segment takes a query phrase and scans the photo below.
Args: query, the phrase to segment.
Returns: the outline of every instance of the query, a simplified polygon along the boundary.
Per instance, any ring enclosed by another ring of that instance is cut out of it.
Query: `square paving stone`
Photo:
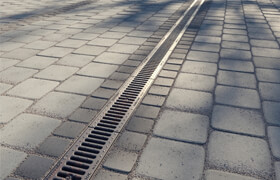
[[[188,53],[187,58],[187,59],[192,60],[200,61],[213,62],[215,63],[218,62],[219,56],[219,55],[220,54],[211,52],[195,51],[192,50]]]
[[[110,80],[106,80],[101,86],[101,87],[111,89],[118,89],[122,86],[123,82],[122,81]]]
[[[114,39],[100,38],[96,38],[91,41],[86,44],[90,44],[88,45],[102,46],[109,47],[116,43],[117,41],[118,40]]]
[[[257,180],[257,179],[247,176],[245,176],[237,174],[226,172],[214,170],[207,170],[205,173],[205,180]]]
[[[257,91],[256,90],[240,88],[223,86],[217,86],[215,93],[216,96],[215,101],[218,103],[242,107],[249,108],[259,109],[260,107],[260,99]]]
[[[65,65],[78,67],[82,67],[91,62],[94,58],[94,56],[90,56],[75,54],[69,54],[62,58],[56,63],[58,64]]]
[[[0,62],[1,66],[0,67],[0,71],[2,71],[8,68],[9,67],[10,67],[20,62],[19,60],[10,59],[6,58],[0,58]]]
[[[279,58],[280,56],[280,50],[278,49],[266,48],[252,47],[252,54],[255,56],[270,57],[275,58]]]
[[[56,57],[60,58],[63,57],[68,54],[72,52],[74,49],[69,48],[57,47],[51,47],[37,54],[39,55],[52,57]]]
[[[124,53],[131,54],[135,52],[138,48],[140,46],[136,45],[122,44],[115,44],[109,48],[108,51],[113,52]]]
[[[125,54],[115,53],[107,52],[105,52],[103,53],[94,59],[95,62],[107,63],[112,64],[123,64],[123,62],[127,60],[129,56],[130,55]]]
[[[182,88],[195,90],[206,91],[212,92],[214,90],[215,82],[215,78],[210,76],[199,75],[183,73],[180,73],[177,78],[174,86],[178,88]]]
[[[40,51],[36,50],[23,48],[19,48],[2,55],[2,57],[4,57],[14,59],[24,60],[35,55]]]
[[[74,75],[65,81],[58,87],[55,89],[59,91],[70,92],[84,95],[88,95],[95,91],[102,83],[105,80],[98,78],[87,77],[81,76],[76,76]]]
[[[66,139],[61,138],[53,136],[49,137],[38,147],[37,152],[42,153],[40,154],[47,155],[57,157],[61,156],[65,151],[66,149],[69,145],[71,141]]]
[[[256,82],[256,78],[255,78],[254,74],[244,73],[238,72],[224,71],[220,70],[219,72],[218,70],[217,82],[218,84],[231,85],[229,86],[245,87],[255,89],[257,84]]]
[[[114,180],[127,180],[127,175],[125,175],[121,174],[106,170],[102,169],[100,170],[99,170],[95,177],[93,177],[89,180],[111,180],[109,179]]]
[[[96,77],[107,78],[115,71],[116,71],[118,67],[117,65],[113,65],[97,63],[91,63],[83,67],[79,72],[78,70],[77,74],[83,75]]]
[[[258,111],[249,110],[225,106],[215,105],[214,108],[212,115],[212,126],[215,128],[222,130],[234,132],[238,133],[242,133],[252,135],[261,136],[265,136],[265,126],[263,121],[262,116]]]
[[[98,98],[89,97],[82,105],[83,108],[85,108],[99,110],[106,104],[107,100]]]
[[[144,145],[145,142],[147,138],[147,136],[139,133],[130,132],[128,131],[124,131],[119,137],[115,145],[125,150],[132,151],[140,151]]]
[[[275,157],[280,158],[280,140],[279,142],[280,136],[280,127],[273,126],[269,126],[267,130],[268,132],[268,136],[270,144],[272,151],[272,153]]]
[[[0,132],[1,139],[1,143],[5,143],[11,145],[22,147],[27,149],[31,149],[34,148],[41,143],[44,139],[48,137],[52,132],[61,122],[61,121],[56,119],[30,114],[21,114],[21,115],[17,117],[12,121],[1,129]]]
[[[276,83],[280,83],[280,70],[264,69],[260,68],[256,68],[256,75],[259,81],[262,81]]]
[[[0,73],[0,82],[3,82],[9,84],[16,84],[30,77],[37,72],[38,72],[37,70],[25,68],[17,67],[11,67],[1,72]]]
[[[176,77],[178,73],[173,71],[165,70],[161,70],[160,74],[158,75],[161,77],[172,78],[176,78]],[[178,67],[178,70],[174,70],[177,71],[180,69]]]
[[[84,109],[80,108],[76,110],[69,118],[69,120],[76,121],[83,123],[87,123],[91,122],[94,117],[97,113],[97,111],[88,109]]]
[[[165,98],[161,96],[150,95],[146,95],[142,102],[142,104],[144,104],[148,105],[161,107],[165,101]]]
[[[140,105],[135,114],[137,116],[146,118],[155,119],[157,117],[160,110],[160,108],[156,107],[148,106],[144,105]]]
[[[98,88],[97,90],[92,93],[92,96],[97,98],[101,98],[108,99],[112,97],[116,92],[116,90],[102,88]]]
[[[280,84],[266,83],[261,83],[263,82],[259,83],[259,87],[260,95],[262,99],[263,100],[280,101]]]
[[[233,49],[222,49],[220,53],[221,57],[221,58],[230,59],[243,60],[247,60],[247,61],[251,60],[252,56],[250,51],[239,50]]]
[[[104,164],[102,165],[106,168],[126,173],[129,173],[132,169],[136,161],[138,156],[136,153],[128,152],[122,150],[116,149],[114,149],[109,153],[107,158]]]
[[[143,133],[149,133],[153,127],[154,121],[153,121],[149,119],[136,117],[132,117],[130,121],[129,119],[128,125],[126,127],[127,130],[132,131]]]
[[[169,87],[172,86],[172,85],[174,81],[173,79],[165,78],[158,77],[154,82],[154,85],[167,86]]]
[[[194,91],[190,90],[180,89],[173,88],[170,93],[168,99],[167,97],[166,106],[167,107],[174,109],[198,113],[206,114],[210,113],[212,107],[213,99],[212,95],[210,93]]]
[[[1,158],[0,165],[1,169],[0,174],[0,179],[4,179],[13,172],[26,157],[27,155],[26,153],[15,150],[0,146],[0,150]]]
[[[279,112],[280,107],[280,103],[277,102],[265,101],[262,103],[263,107],[264,116],[267,122],[274,125],[279,125],[280,127],[280,110]]]
[[[96,56],[100,54],[106,50],[106,47],[94,46],[85,45],[81,47],[73,52],[73,53],[78,54],[82,54],[87,55]]]
[[[164,96],[168,95],[170,88],[166,87],[158,86],[153,85],[153,87],[152,85],[149,91],[149,94],[155,95],[159,95]]]
[[[211,133],[208,146],[208,162],[210,167],[225,169],[241,173],[251,173],[249,174],[260,176],[267,179],[271,176],[272,172],[270,150],[269,152],[268,144],[262,139],[245,136],[215,131]]]
[[[7,92],[7,94],[27,98],[34,99],[38,99],[40,98],[55,88],[59,83],[57,82],[44,80],[31,78],[19,84]]]
[[[207,132],[209,125],[209,120],[207,116],[176,111],[170,110],[165,110],[159,118],[154,130],[154,135],[174,140],[182,141],[186,142],[205,143],[207,139]]]
[[[25,60],[20,63],[17,64],[17,66],[24,67],[32,68],[37,69],[43,69],[52,64],[58,60],[58,58],[47,57],[41,56],[34,56],[32,57],[31,57]]]
[[[221,59],[219,62],[219,67],[220,69],[236,71],[245,72],[254,72],[254,66],[252,62],[248,61],[231,60]]]
[[[280,180],[280,161],[276,162],[275,163],[275,168],[276,176],[276,180]]]
[[[19,114],[27,109],[33,102],[34,101],[28,100],[12,97],[4,96],[0,96],[0,118],[1,116],[0,121],[2,123],[6,123]]]
[[[50,41],[37,40],[37,41],[32,42],[28,44],[25,46],[23,47],[27,48],[40,50],[44,50],[54,45],[55,43],[56,45],[56,42]]]
[[[78,48],[85,44],[87,41],[80,40],[70,39],[66,39],[66,40],[59,42],[61,43],[56,44],[56,46],[64,47],[73,48]]]
[[[34,155],[29,155],[27,159],[16,169],[15,174],[18,175],[28,178],[35,179],[41,179],[49,169],[52,165],[54,162],[54,160],[47,158]]]
[[[197,180],[202,178],[204,162],[205,157],[203,148],[199,146],[157,138],[152,138],[148,143],[141,156],[136,172],[142,175],[149,176],[154,178],[163,179],[170,179],[185,180],[187,176],[192,178]]]
[[[83,96],[58,92],[51,92],[41,99],[34,105],[31,107],[31,111],[50,116],[64,118],[71,114],[72,112],[80,106],[85,99],[85,97]]]
[[[215,75],[217,71],[217,65],[213,63],[208,63],[192,61],[185,61],[181,69],[182,72],[185,72],[198,74],[211,75]]]
[[[72,122],[66,121],[67,122],[63,122],[53,133],[55,135],[69,138],[73,138],[73,139],[77,137],[82,131],[85,127],[85,125],[84,124]]]
[[[52,65],[50,66],[36,74],[34,77],[45,79],[53,80],[62,81],[66,79],[75,73],[78,69],[79,68],[73,67],[64,66],[58,65]]]

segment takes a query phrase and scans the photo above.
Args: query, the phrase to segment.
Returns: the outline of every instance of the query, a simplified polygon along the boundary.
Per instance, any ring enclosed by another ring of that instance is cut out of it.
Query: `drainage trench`
[[[133,73],[129,79],[125,82],[119,90],[92,121],[92,122],[65,154],[54,166],[45,178],[46,179],[59,180],[67,179],[78,180],[91,178],[100,164],[113,143],[117,138],[119,134],[142,100],[150,87],[179,41],[204,1],[205,0],[195,0],[167,33],[153,50]]]

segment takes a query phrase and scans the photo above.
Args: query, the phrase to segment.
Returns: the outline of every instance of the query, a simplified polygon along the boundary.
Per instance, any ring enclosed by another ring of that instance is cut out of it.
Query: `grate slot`
[[[68,172],[77,174],[82,175],[86,174],[85,173],[85,171],[74,168],[73,167],[63,166],[62,169],[63,171],[67,171]]]
[[[105,127],[106,128],[115,129],[117,127],[115,126],[109,125],[101,123],[98,123],[97,126]]]
[[[81,147],[78,148],[78,150],[86,152],[95,154],[99,154],[100,151],[99,151],[92,149],[81,146]]]
[[[136,86],[130,86],[126,89],[132,91],[140,92],[143,88],[140,88]]]
[[[105,142],[94,139],[91,138],[86,138],[85,141],[92,143],[93,143],[101,145],[105,145],[106,143]],[[90,137],[92,135],[88,136]]]
[[[92,159],[95,159],[97,157],[94,155],[83,152],[77,151],[73,153],[75,154],[75,155],[84,157]]]
[[[121,119],[125,114],[124,112],[120,112],[116,110],[117,111],[110,109],[108,112],[108,113],[113,114],[114,114],[120,115]]]
[[[118,104],[116,103],[113,105],[112,106],[113,108],[126,109],[126,111],[130,108],[128,107],[123,105],[119,105],[119,102]],[[116,104],[118,105],[115,105]]]
[[[124,91],[122,95],[129,96],[135,98],[139,95],[137,93],[133,93],[125,91],[125,93]]]
[[[65,165],[72,166],[83,169],[87,169],[90,167],[86,165],[84,165],[84,164],[71,161],[67,161],[66,163],[67,164]]]
[[[99,149],[99,150],[103,148],[103,147],[98,145],[86,142],[84,142],[80,145],[90,147],[92,148]]]
[[[118,105],[130,107],[131,106],[131,102],[130,104],[129,102],[118,99],[115,104]]]
[[[114,125],[116,125],[116,127],[119,123],[114,122],[105,120],[100,120],[100,122],[109,124]]]
[[[108,120],[120,122],[122,120],[114,118],[105,116],[104,115],[103,119]]]
[[[135,97],[133,96],[127,95],[123,93],[121,96],[121,98],[125,98],[132,101],[132,103],[135,99]]]
[[[123,107],[113,106],[109,109],[115,111],[125,112],[126,114],[127,110],[128,109],[123,109]]]
[[[107,113],[104,115],[116,118],[121,119],[124,117],[119,115],[118,114],[112,113],[109,114]]]
[[[70,159],[71,160],[85,163],[90,164],[92,164],[93,161],[88,159],[83,158],[75,156],[71,156]]]
[[[67,173],[63,172],[60,172],[56,175],[59,177],[72,179],[70,180],[80,180],[83,178],[74,175],[72,174]]]
[[[111,134],[105,132],[95,131],[91,131],[92,134],[102,135],[103,136],[108,136],[106,137],[94,136],[94,138],[103,138],[101,139],[107,141],[109,139],[107,138],[111,136]]]
[[[113,130],[99,127],[94,127],[94,129],[102,131],[111,132],[109,133],[115,132]]]

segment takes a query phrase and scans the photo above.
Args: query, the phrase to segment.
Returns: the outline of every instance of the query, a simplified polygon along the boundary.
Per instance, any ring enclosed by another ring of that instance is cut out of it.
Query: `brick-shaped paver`
[[[127,37],[127,36],[123,38],[119,41],[119,43],[130,44],[139,45],[143,44],[146,40],[146,38],[132,37]]]
[[[31,111],[41,114],[46,115],[53,117],[57,117],[64,118],[69,115],[76,109],[80,106],[85,99],[85,97],[83,96],[58,92],[51,92],[41,99],[34,105],[31,107]]]
[[[138,48],[139,47],[138,45],[122,44],[115,44],[109,48],[108,51],[113,52],[122,53],[131,54],[135,52]]]
[[[219,52],[220,48],[220,45],[219,44],[205,43],[198,42],[194,42],[191,47],[192,50],[199,50],[204,51],[215,52]]]
[[[20,63],[17,64],[17,66],[30,68],[37,69],[43,69],[52,64],[58,60],[58,58],[47,57],[41,56],[33,56],[25,60]]]
[[[244,42],[248,42],[248,36],[242,35],[227,34],[223,34],[222,39],[228,41]]]
[[[219,67],[220,69],[236,71],[245,72],[254,72],[254,66],[252,62],[248,61],[231,60],[221,59],[219,62]]]
[[[225,34],[236,34],[243,35],[247,35],[247,31],[245,30],[240,29],[236,29],[224,28],[223,31]],[[228,18],[226,17],[226,19],[230,19]]]
[[[17,67],[11,67],[1,72],[0,73],[0,82],[2,82],[10,84],[16,84],[30,77],[37,72],[38,72],[37,70],[25,68]]]
[[[185,61],[181,69],[182,72],[185,72],[198,74],[211,75],[215,75],[217,71],[217,65],[213,63],[200,62],[192,61]]]
[[[113,65],[97,63],[91,63],[83,67],[79,72],[78,70],[77,74],[89,76],[105,78],[108,78],[118,67],[117,65]]]
[[[55,47],[51,47],[37,54],[39,55],[51,57],[56,57],[60,58],[63,57],[68,54],[72,52],[74,50],[71,48]]]
[[[55,88],[59,83],[57,82],[45,80],[31,78],[19,84],[7,92],[7,94],[21,97],[33,99],[38,99],[40,98]]]
[[[92,95],[94,97],[108,99],[112,97],[116,92],[116,90],[111,89],[99,88],[93,92]]]
[[[250,46],[249,43],[238,42],[228,41],[222,41],[222,47],[225,48],[233,49],[246,50],[250,50]]]
[[[76,138],[81,132],[85,127],[86,126],[80,123],[78,123],[66,121],[67,122],[62,123],[53,133],[54,135],[70,138]]]
[[[147,136],[139,133],[130,132],[128,131],[124,131],[119,137],[119,138],[116,142],[116,146],[118,146],[120,148],[130,151],[140,151],[144,145],[145,142],[147,138]]]
[[[138,116],[146,118],[155,119],[157,117],[160,110],[160,108],[156,107],[149,106],[145,105],[140,105],[135,114],[137,115],[135,116]]]
[[[40,51],[31,49],[24,48],[20,48],[16,49],[7,53],[6,52],[3,56],[2,54],[2,57],[14,59],[24,60],[35,55]]]
[[[129,121],[126,127],[127,130],[132,131],[143,133],[149,133],[153,127],[154,121],[149,119],[136,117],[132,117]]]
[[[280,58],[276,58],[260,57],[254,57],[253,60],[256,67],[261,68],[267,68],[276,69],[280,69]]]
[[[161,115],[156,125],[155,124],[154,134],[157,136],[180,141],[189,142],[201,143],[205,143],[207,139],[207,132],[209,124],[209,120],[207,116],[176,111],[170,110],[165,110]],[[170,119],[174,119],[171,122]]]
[[[146,38],[150,37],[153,33],[153,32],[148,31],[134,30],[128,34],[128,36],[139,37],[146,37]]]
[[[86,95],[88,95],[95,91],[102,83],[105,80],[98,78],[89,77],[79,76],[72,76],[61,84],[60,86],[55,89],[59,91],[60,91],[76,93]]]
[[[102,165],[106,168],[114,170],[119,171],[126,173],[129,173],[132,169],[137,159],[138,154],[131,152],[129,152],[117,149],[114,149],[109,153],[107,158],[104,164]]]
[[[21,162],[25,159],[27,155],[26,153],[11,149],[4,147],[1,146],[0,149],[1,158],[0,165],[1,169],[0,174],[0,179],[4,179],[18,167]]]
[[[263,108],[264,116],[267,122],[274,125],[279,125],[280,127],[280,110],[279,112],[280,107],[280,103],[277,102],[265,101],[262,104]]]
[[[103,83],[102,83],[101,87],[111,89],[118,89],[122,86],[123,82],[121,81],[111,80],[107,80]]]
[[[123,64],[123,62],[127,60],[129,56],[130,55],[118,53],[105,52],[103,53],[94,59],[95,62],[107,63],[112,64]]]
[[[268,134],[269,141],[271,146],[272,153],[275,157],[280,158],[280,143],[279,139],[280,135],[280,127],[273,126],[269,126],[267,130]]]
[[[150,95],[146,95],[142,102],[142,104],[150,105],[155,106],[159,106],[160,108],[163,104],[165,100],[165,98],[161,96]]]
[[[280,161],[276,162],[275,161],[274,167],[275,165],[276,180],[280,180]]]
[[[263,82],[259,83],[259,87],[260,95],[262,99],[263,100],[280,101],[280,84],[268,83],[261,83]]]
[[[42,157],[35,155],[29,155],[27,159],[16,169],[15,174],[18,175],[28,178],[33,179],[41,179],[49,169],[52,165],[54,162],[55,161],[49,158]]]
[[[70,39],[66,39],[66,40],[59,42],[61,43],[56,44],[56,46],[64,47],[73,48],[78,48],[85,44],[87,41],[81,40]]]
[[[276,83],[280,83],[280,70],[264,69],[260,68],[256,68],[256,75],[259,81],[262,81]]]
[[[100,110],[105,104],[107,101],[108,100],[97,98],[93,98],[91,97],[87,99],[82,105],[82,107],[90,109]]]
[[[50,66],[36,74],[34,77],[45,79],[51,80],[62,81],[66,79],[75,73],[78,69],[79,68],[73,67],[64,66],[58,65],[52,65]]]
[[[184,73],[180,73],[177,78],[175,82],[174,86],[178,88],[182,88],[196,90],[207,91],[211,92],[214,90],[215,82],[215,78],[210,76],[200,75]]]
[[[82,67],[91,62],[94,58],[94,56],[81,55],[77,54],[69,54],[62,58],[58,61],[57,60],[57,64],[65,65],[69,66]]]
[[[236,174],[222,171],[214,170],[207,170],[205,173],[205,180],[258,180],[252,177]]]
[[[175,89],[172,89],[166,102],[166,106],[173,109],[178,109],[180,110],[192,112],[206,114],[210,113],[212,107],[213,99],[212,95],[210,93],[194,91],[190,90],[180,89],[173,88]]]
[[[24,43],[14,42],[7,41],[2,43],[1,44],[1,49],[0,47],[1,51],[11,51],[15,49],[19,48],[25,45]]]
[[[138,166],[136,170],[137,173],[155,178],[162,179],[170,179],[185,180],[187,176],[197,180],[202,178],[204,163],[204,150],[202,147],[195,145],[156,138],[152,138],[148,143],[147,147],[144,150],[140,158]]]
[[[84,109],[80,108],[76,110],[69,118],[70,120],[84,123],[89,123],[94,117],[97,113],[97,111],[88,109]]]
[[[257,47],[252,47],[252,54],[255,56],[270,57],[275,58],[279,58],[280,56],[280,49],[265,48]]]
[[[161,95],[164,96],[168,95],[170,88],[166,87],[158,86],[155,85],[151,86],[151,87],[149,91],[149,94],[157,95]]]
[[[251,88],[255,89],[257,85],[256,79],[254,75],[255,74],[244,73],[238,72],[224,71],[220,70],[218,73],[217,79],[217,83],[220,84],[228,85],[232,86],[243,87]]]
[[[219,37],[205,36],[197,35],[199,36],[196,36],[195,40],[196,42],[207,43],[214,43],[219,44],[221,42],[221,38]]]
[[[273,48],[279,48],[279,44],[278,46],[277,41],[265,40],[263,40],[251,39],[250,42],[251,45],[257,47]]]
[[[4,93],[4,92],[13,87],[13,86],[8,84],[2,83],[0,83],[0,94]]]
[[[260,99],[257,91],[256,90],[248,89],[233,87],[221,86],[217,86],[215,93],[216,96],[215,100],[218,104],[219,103],[236,106],[248,108],[252,108],[259,109],[260,107]]]
[[[71,141],[67,139],[60,138],[58,137],[52,136],[45,139],[45,141],[35,150],[41,154],[56,157],[58,157],[64,153],[66,149],[69,145]]]
[[[247,61],[251,60],[252,56],[250,51],[239,50],[233,49],[222,49],[220,53],[221,57],[221,58],[230,59],[245,60],[249,60]]]
[[[100,54],[106,50],[106,48],[105,47],[95,46],[85,45],[83,46],[73,52],[77,54],[82,54],[87,55],[96,56]]]
[[[109,31],[104,33],[99,37],[106,38],[119,39],[123,38],[126,34],[127,33],[117,32],[109,32]]]
[[[225,169],[229,171],[233,171],[243,173],[247,173],[259,176],[266,179],[270,179],[272,174],[271,159],[270,153],[267,142],[262,139],[245,136],[215,131],[211,133],[208,146],[208,163],[210,167]]]
[[[194,51],[192,50],[188,53],[187,58],[187,59],[192,60],[201,61],[212,62],[216,63],[217,61],[218,63],[219,55],[220,54],[211,52],[198,51]]]
[[[96,176],[91,178],[90,180],[107,180],[111,179],[118,180],[127,180],[127,176],[122,174],[117,173],[110,171],[102,169],[101,169],[97,172]]]
[[[96,38],[91,41],[86,44],[90,44],[88,45],[102,46],[109,47],[116,43],[117,41],[116,39],[100,38]]]
[[[52,41],[37,40],[37,41],[32,42],[28,44],[25,46],[24,47],[26,48],[40,50],[44,50],[54,45],[55,44],[57,43]]]
[[[2,123],[6,123],[19,114],[27,109],[33,102],[34,101],[28,100],[12,97],[4,96],[0,96],[0,102],[1,100],[0,109],[0,122]]]
[[[212,115],[212,125],[214,128],[237,133],[250,134],[248,135],[264,136],[265,134],[265,127],[264,122],[262,116],[258,111],[248,110],[237,108],[230,107],[226,106],[216,105],[214,108]]]
[[[0,71],[3,71],[4,69],[8,69],[7,68],[12,66],[20,62],[19,60],[4,58],[0,58],[0,62],[1,66],[0,67]]]
[[[159,74],[160,77],[173,78],[175,78],[176,77],[178,73],[176,72],[180,69],[178,67],[178,69],[174,71],[170,71],[170,69],[168,70],[161,70],[161,72]]]
[[[12,121],[11,122],[1,129],[0,133],[1,139],[1,143],[22,147],[27,149],[31,149],[34,148],[40,144],[44,139],[48,137],[51,133],[61,122],[61,121],[56,119],[30,114],[21,114],[21,115],[17,117]],[[22,135],[18,136],[18,133]]]

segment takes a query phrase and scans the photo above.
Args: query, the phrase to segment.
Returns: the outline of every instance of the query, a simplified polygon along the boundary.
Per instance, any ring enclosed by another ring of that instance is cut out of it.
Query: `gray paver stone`
[[[62,122],[61,126],[60,126],[54,131],[54,135],[55,135],[71,138],[76,138],[81,132],[85,127],[85,125],[79,123],[71,122],[68,121],[63,123]]]
[[[109,179],[116,180],[127,180],[127,176],[122,174],[117,173],[110,171],[102,169],[96,174],[96,176],[91,178],[90,180],[111,180]]]
[[[14,86],[8,84],[2,83],[0,83],[0,94],[4,93],[6,91],[12,87]]]
[[[280,127],[273,126],[269,126],[267,130],[268,132],[268,136],[272,151],[272,153],[275,157],[280,158],[280,140],[279,142],[280,136]]]
[[[183,65],[181,70],[182,72],[186,72],[198,74],[211,75],[215,75],[217,71],[217,65],[213,63],[208,63],[192,61],[185,61]]]
[[[260,47],[273,48],[279,48],[279,44],[278,46],[277,41],[262,40],[252,39],[251,38],[250,43],[252,46]]]
[[[280,56],[280,50],[278,49],[266,48],[252,47],[252,54],[255,56],[270,57],[275,58],[279,58]]]
[[[229,70],[245,72],[254,72],[254,65],[251,63],[253,62],[247,61],[231,60],[221,59],[219,63],[219,67],[220,69]]]
[[[56,42],[50,41],[37,40],[37,41],[32,42],[28,44],[25,46],[23,47],[33,49],[42,50],[46,49],[54,45],[55,43],[56,45]]]
[[[49,137],[38,147],[37,151],[42,154],[51,156],[58,157],[64,153],[66,149],[69,145],[71,141],[70,141],[66,139],[59,138],[59,137],[52,136],[50,137]]]
[[[85,45],[83,46],[78,49],[74,51],[74,53],[79,54],[89,55],[96,56],[100,54],[106,50],[106,47],[94,46]]]
[[[194,42],[191,47],[191,49],[196,50],[206,51],[215,52],[219,52],[220,48],[220,45],[219,44],[205,43],[198,42]]]
[[[135,114],[137,115],[135,116],[138,116],[146,118],[155,119],[157,117],[160,110],[160,108],[156,107],[148,106],[144,105],[140,105]]]
[[[70,48],[55,47],[51,47],[37,54],[40,55],[44,56],[57,57],[59,58],[63,57],[68,54],[72,52],[74,50]]]
[[[252,56],[250,51],[239,50],[231,49],[222,49],[220,53],[221,57],[226,59],[230,59],[245,60],[249,60],[247,61],[251,60]]]
[[[151,87],[149,91],[149,94],[157,95],[161,95],[164,96],[168,95],[170,88],[166,87],[158,86],[155,85],[151,86]]]
[[[247,176],[245,176],[237,174],[226,172],[214,170],[207,170],[205,173],[205,180],[257,180],[257,179]]]
[[[161,96],[150,95],[146,95],[142,102],[142,104],[150,105],[155,106],[161,107],[163,104],[165,100],[165,98]]]
[[[151,130],[153,126],[154,123],[155,122],[149,119],[142,118],[136,117],[132,117],[131,121],[130,119],[127,126],[126,127],[127,130],[143,133],[149,133]]]
[[[111,46],[117,42],[118,41],[114,39],[100,38],[96,38],[91,41],[86,44],[98,46],[101,46],[110,47]]]
[[[79,108],[79,109],[76,110],[69,118],[70,120],[75,121],[81,122],[84,123],[89,123],[97,113],[97,111],[93,110]]]
[[[2,55],[2,57],[4,57],[14,59],[24,60],[35,55],[39,52],[38,50],[28,49],[23,48],[19,48]]]
[[[172,86],[172,85],[174,81],[173,79],[165,78],[158,77],[154,82],[154,85],[167,86],[169,87]]]
[[[259,88],[260,94],[262,99],[265,100],[280,101],[280,84],[266,83],[261,83],[263,82],[259,83]]]
[[[115,44],[109,48],[108,51],[122,53],[132,54],[133,53],[137,50],[139,46],[137,45],[121,44]]]
[[[277,125],[280,126],[280,110],[279,112],[280,107],[280,103],[267,101],[265,101],[261,104],[263,104],[263,108],[264,116],[267,122],[273,124],[273,125]]]
[[[20,62],[19,60],[10,59],[6,58],[0,58],[0,62],[1,66],[0,67],[0,71],[2,71],[8,68],[9,67],[10,67]]]
[[[280,83],[280,70],[276,70],[266,69],[256,68],[256,75],[259,81],[263,81],[275,83]]]
[[[221,38],[219,37],[205,36],[197,35],[199,36],[196,36],[195,40],[196,42],[209,43],[215,43],[219,44],[221,42]]]
[[[226,41],[222,41],[222,47],[224,48],[235,49],[246,50],[250,50],[250,46],[249,43],[238,42]]]
[[[110,80],[106,80],[101,86],[101,87],[111,89],[119,89],[123,83],[122,81]]]
[[[108,99],[112,97],[116,92],[116,90],[101,88],[98,89],[92,93],[93,98],[94,97]]]
[[[276,69],[280,69],[280,58],[275,58],[259,57],[254,57],[253,60],[256,67],[261,68],[267,68]]]
[[[66,40],[59,42],[61,43],[56,44],[56,46],[64,47],[73,48],[78,48],[85,44],[87,41],[80,40],[70,39],[66,39]]]
[[[147,138],[147,136],[142,134],[126,131],[124,131],[120,136],[116,143],[116,147],[117,146],[120,148],[122,148],[129,151],[140,151],[142,148]]]
[[[229,41],[244,42],[248,42],[248,36],[240,35],[225,34],[223,34],[222,39],[225,40]]]
[[[82,105],[83,108],[85,108],[99,110],[104,106],[107,101],[108,100],[97,98],[93,98],[91,97],[87,99]]]
[[[159,74],[160,77],[173,78],[175,78],[176,77],[178,73],[174,71],[179,71],[177,70],[173,71],[165,70],[161,70],[161,72]]]
[[[114,64],[123,64],[124,61],[128,59],[129,55],[125,54],[115,53],[107,52],[105,52],[103,53],[94,59],[95,62],[107,63]]]
[[[56,63],[58,64],[65,65],[78,67],[82,67],[89,63],[90,62],[94,59],[94,56],[81,55],[77,54],[69,54],[62,58]]]
[[[201,61],[212,62],[216,62],[214,63],[218,62],[219,56],[219,55],[220,54],[211,52],[195,51],[191,50],[191,52],[190,50],[187,56],[187,59],[192,60]]]
[[[45,79],[53,80],[62,81],[66,79],[75,73],[78,69],[79,68],[73,67],[64,66],[58,65],[52,65],[50,66],[36,74],[34,77]]]
[[[106,78],[110,76],[118,67],[119,66],[106,64],[96,63],[90,63],[84,67],[79,71],[76,73],[79,74],[88,76],[99,77]]]
[[[1,72],[0,73],[0,82],[2,82],[10,84],[16,84],[30,77],[37,72],[38,72],[37,70],[25,68],[17,67],[11,67]]]
[[[26,67],[37,69],[43,69],[52,64],[58,60],[58,58],[47,57],[41,56],[35,56],[31,57],[25,60],[20,63],[17,64],[17,66]]]

